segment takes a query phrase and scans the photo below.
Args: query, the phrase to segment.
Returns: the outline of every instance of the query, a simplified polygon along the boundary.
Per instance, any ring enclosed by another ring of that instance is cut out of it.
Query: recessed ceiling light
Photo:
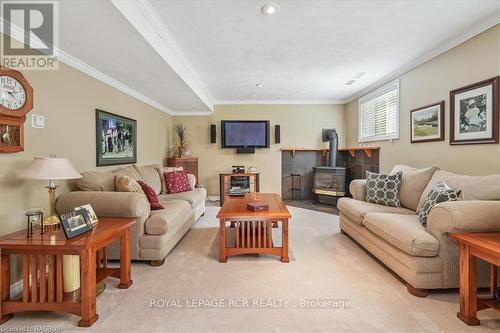
[[[267,15],[273,15],[278,12],[279,8],[279,7],[277,4],[273,3],[269,3],[262,7],[261,10],[262,14]]]
[[[261,87],[265,86],[261,83],[259,83],[255,85],[257,86],[255,87]]]

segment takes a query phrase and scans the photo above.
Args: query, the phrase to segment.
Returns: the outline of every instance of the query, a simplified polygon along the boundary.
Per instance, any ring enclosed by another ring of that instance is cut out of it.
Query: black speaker
[[[275,143],[278,144],[280,143],[280,125],[275,125]]]
[[[216,135],[217,137],[216,125],[214,124],[215,125],[210,125],[210,143],[216,143]]]

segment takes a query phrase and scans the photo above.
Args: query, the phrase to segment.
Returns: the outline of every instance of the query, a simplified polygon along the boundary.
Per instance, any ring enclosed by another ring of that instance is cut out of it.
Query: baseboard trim
[[[219,196],[209,196],[206,198],[210,201],[218,201],[220,200]]]

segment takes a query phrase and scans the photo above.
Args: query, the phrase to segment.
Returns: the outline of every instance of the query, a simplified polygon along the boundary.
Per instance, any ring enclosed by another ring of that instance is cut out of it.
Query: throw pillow
[[[192,191],[188,180],[187,173],[184,169],[183,171],[176,171],[164,173],[167,188],[169,193],[178,193]]]
[[[366,201],[372,203],[394,207],[401,207],[400,198],[400,190],[401,186],[402,172],[398,172],[391,175],[387,175],[372,173],[367,171],[366,188]]]
[[[424,226],[426,225],[428,216],[432,208],[437,204],[441,202],[456,201],[460,198],[461,190],[453,189],[449,187],[445,182],[439,181],[435,186],[429,193],[426,198],[421,208],[418,213],[420,223]]]
[[[144,192],[138,182],[131,178],[131,177],[124,175],[116,175],[115,177],[115,181],[116,191],[121,192],[133,192],[144,193]]]
[[[164,207],[159,203],[157,195],[153,188],[152,188],[144,182],[142,181],[137,181],[139,185],[140,185],[146,196],[151,206],[151,210],[155,210],[164,209]]]
[[[182,171],[183,169],[183,167],[165,167],[159,166],[157,169],[158,172],[161,180],[161,193],[164,194],[168,194],[168,190],[166,185],[165,178],[164,174],[168,172],[178,171]]]

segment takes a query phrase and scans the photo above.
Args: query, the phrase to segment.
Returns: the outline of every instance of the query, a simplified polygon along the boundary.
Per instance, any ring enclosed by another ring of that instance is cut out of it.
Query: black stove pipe
[[[338,144],[338,137],[337,133],[335,129],[334,129],[330,131],[329,136],[329,166],[332,167],[336,167],[337,165]]]

